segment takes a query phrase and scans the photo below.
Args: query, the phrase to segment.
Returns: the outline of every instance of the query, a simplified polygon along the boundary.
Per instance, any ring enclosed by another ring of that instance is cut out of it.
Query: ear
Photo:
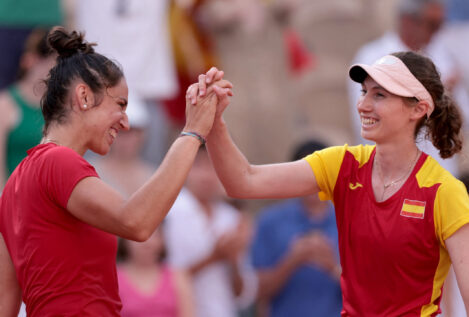
[[[425,101],[420,101],[412,108],[411,119],[419,121],[417,120],[419,120],[426,115],[429,108],[429,104]]]
[[[92,105],[94,105],[95,98],[94,94],[88,85],[87,85],[83,83],[78,83],[75,88],[75,94],[74,98],[79,109],[85,111],[92,107]]]

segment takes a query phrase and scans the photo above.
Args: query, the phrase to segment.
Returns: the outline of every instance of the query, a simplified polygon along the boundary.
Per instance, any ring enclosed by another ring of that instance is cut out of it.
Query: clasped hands
[[[206,74],[199,75],[198,82],[190,85],[187,90],[186,95],[186,123],[184,131],[191,131],[199,133],[205,137],[209,134],[214,122],[221,119],[223,113],[229,103],[229,97],[233,95],[232,89],[233,85],[228,81],[223,79],[224,72],[217,69],[216,67],[212,67]]]

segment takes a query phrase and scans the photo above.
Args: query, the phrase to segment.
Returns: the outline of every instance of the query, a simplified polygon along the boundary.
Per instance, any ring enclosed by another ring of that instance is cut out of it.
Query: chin
[[[371,134],[363,131],[361,133],[361,137],[366,140],[369,141],[376,142],[376,138]]]
[[[104,147],[100,147],[90,148],[91,151],[99,155],[103,156],[110,152],[110,146],[106,146]]]

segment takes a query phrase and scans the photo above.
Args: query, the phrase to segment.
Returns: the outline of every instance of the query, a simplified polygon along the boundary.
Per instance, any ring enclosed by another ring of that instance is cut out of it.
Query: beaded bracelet
[[[195,132],[188,132],[182,131],[184,132],[181,132],[180,136],[191,136],[196,138],[200,141],[201,145],[204,145],[206,143],[206,139],[202,136],[199,134]]]

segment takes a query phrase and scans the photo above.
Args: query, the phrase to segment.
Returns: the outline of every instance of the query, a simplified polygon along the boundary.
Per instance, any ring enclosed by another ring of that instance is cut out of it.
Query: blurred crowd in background
[[[464,0],[101,0],[2,0],[0,6],[0,179],[2,186],[27,149],[40,142],[43,123],[39,106],[43,80],[55,59],[43,41],[49,27],[59,25],[85,32],[88,41],[98,43],[97,51],[118,61],[122,65],[130,90],[128,113],[131,129],[120,133],[110,153],[104,157],[86,154],[100,176],[128,197],[148,179],[184,125],[185,89],[213,65],[225,71],[225,77],[234,84],[234,95],[224,117],[237,144],[253,163],[266,163],[299,159],[325,146],[362,143],[359,120],[355,106],[361,87],[349,81],[347,74],[350,65],[356,62],[371,63],[383,54],[413,49],[433,58],[448,89],[456,99],[466,120],[464,133],[469,134],[469,2]],[[118,270],[124,317],[153,316],[210,317],[265,316],[339,316],[341,307],[340,265],[333,207],[315,197],[304,197],[280,202],[231,200],[227,198],[202,147],[185,186],[162,227],[145,243],[121,241]],[[452,272],[446,284],[442,305],[442,317],[467,316]],[[457,158],[439,162],[467,184],[469,168],[468,146]],[[421,147],[436,158],[433,148],[422,138]]]

